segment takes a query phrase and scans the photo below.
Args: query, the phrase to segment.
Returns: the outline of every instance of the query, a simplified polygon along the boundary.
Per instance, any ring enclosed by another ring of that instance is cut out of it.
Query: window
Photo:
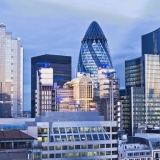
[[[140,152],[140,155],[144,155],[144,152]]]
[[[134,155],[135,156],[139,156],[139,152],[135,152]]]
[[[112,132],[117,132],[118,130],[118,128],[116,127],[112,127]]]
[[[53,128],[54,135],[55,134],[59,134],[59,132],[58,128]]]
[[[74,135],[75,142],[76,141],[80,141],[79,136],[80,135]]]
[[[112,148],[118,147],[118,144],[112,144]]]
[[[84,133],[84,128],[82,127],[78,127],[79,131],[79,133]]]
[[[90,133],[90,128],[88,127],[84,127],[84,129],[86,133]]]
[[[99,138],[99,140],[104,140],[104,138],[103,134],[98,134]]]
[[[133,153],[128,153],[128,156],[133,156]]]
[[[62,158],[67,158],[67,153],[62,153]]]
[[[81,145],[81,149],[86,149],[86,145]]]
[[[86,139],[85,135],[80,135],[81,141],[85,141]]]
[[[67,141],[67,139],[66,135],[61,135],[61,140],[63,141]]]
[[[82,157],[86,157],[87,155],[87,153],[86,152],[82,152]]]
[[[87,140],[92,140],[92,138],[91,134],[87,134],[87,136],[86,134]]]
[[[61,158],[61,154],[56,154],[56,158]]]
[[[45,159],[49,158],[48,157],[48,155],[46,154],[42,154],[42,158]]]
[[[42,151],[44,151],[48,150],[47,146],[42,146]]]
[[[93,152],[94,157],[95,156],[99,156],[99,152]]]
[[[56,146],[56,150],[61,150],[61,146]]]
[[[75,155],[75,157],[80,157],[80,153],[78,152],[76,152]]]
[[[49,146],[49,150],[54,150],[54,146]]]
[[[60,133],[66,133],[65,130],[65,128],[60,128]]]
[[[52,135],[50,137],[50,142],[54,142],[54,139]]]
[[[106,151],[106,155],[111,155],[111,151]]]
[[[105,148],[105,144],[100,144],[100,148]]]
[[[60,136],[55,136],[54,139],[55,137],[55,142],[60,142],[61,141]]]
[[[102,132],[102,128],[101,127],[97,127],[98,132]]]
[[[111,145],[110,144],[106,144],[106,148],[111,148]]]
[[[50,154],[49,158],[54,158],[54,154]]]
[[[62,146],[62,150],[67,150],[67,146]]]
[[[75,149],[80,149],[80,145],[75,145]]]
[[[71,127],[67,127],[66,130],[67,133],[72,133]]]
[[[118,139],[118,135],[117,134],[113,134],[112,137],[113,141],[115,139]]]
[[[88,144],[88,149],[92,149],[93,147],[94,146],[90,144],[89,146]]]
[[[68,153],[68,159],[70,157],[74,157],[74,153]]]
[[[94,144],[94,148],[99,148],[99,144]]]
[[[118,151],[112,151],[112,155],[118,155]]]
[[[100,156],[105,156],[105,151],[101,152],[100,151]]]
[[[105,131],[108,132],[110,132],[110,127],[105,127]]]
[[[97,134],[93,134],[93,140],[98,140],[98,138]]]
[[[78,131],[77,127],[72,127],[73,133],[78,133]]]
[[[104,134],[105,140],[109,140],[109,139],[108,135]]]
[[[97,132],[96,127],[91,127],[91,131],[94,133],[95,132]]]
[[[69,149],[72,150],[74,150],[74,145],[69,145]]]
[[[48,137],[43,136],[42,138],[42,142],[48,142]]]
[[[93,153],[91,152],[87,152],[88,157],[89,156],[93,156]]]
[[[48,129],[46,128],[38,128],[38,134],[47,134],[48,133]]]
[[[68,135],[68,141],[74,141],[74,140],[72,135]]]

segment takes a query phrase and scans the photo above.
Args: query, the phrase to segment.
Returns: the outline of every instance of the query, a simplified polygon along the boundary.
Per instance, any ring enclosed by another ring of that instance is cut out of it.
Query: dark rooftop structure
[[[7,140],[16,140],[14,139],[19,140],[34,140],[35,138],[27,134],[22,132],[23,131],[15,130],[10,130],[6,131],[0,131],[0,141],[4,140],[2,141]]]

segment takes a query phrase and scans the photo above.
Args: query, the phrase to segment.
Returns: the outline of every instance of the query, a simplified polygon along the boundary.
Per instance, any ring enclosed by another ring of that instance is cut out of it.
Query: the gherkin
[[[98,80],[98,75],[97,75],[99,66],[100,67],[105,66],[108,68],[113,68],[111,58],[109,52],[108,43],[107,45],[107,40],[101,28],[97,22],[95,21],[93,21],[90,25],[81,43],[81,45],[78,63],[78,72],[83,72],[90,73],[91,75],[92,80],[96,83]]]

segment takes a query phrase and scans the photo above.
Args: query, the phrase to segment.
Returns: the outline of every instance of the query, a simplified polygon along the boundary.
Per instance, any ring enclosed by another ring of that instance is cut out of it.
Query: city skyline
[[[24,109],[29,110],[31,105],[27,103],[30,99],[30,59],[32,57],[44,54],[67,55],[75,59],[72,66],[72,70],[77,67],[77,63],[79,54],[80,42],[87,28],[92,21],[97,21],[103,29],[103,31],[107,38],[110,49],[110,53],[117,75],[120,79],[121,88],[124,88],[124,61],[140,56],[141,52],[141,36],[159,28],[159,23],[158,18],[160,14],[158,7],[160,3],[158,0],[152,1],[138,1],[134,2],[130,1],[116,2],[102,1],[100,5],[95,1],[90,2],[88,1],[80,1],[72,2],[69,0],[65,2],[52,0],[45,1],[41,0],[36,0],[29,2],[25,0],[22,2],[19,0],[14,1],[9,0],[5,1],[1,1],[1,23],[5,23],[7,32],[9,31],[13,33],[13,38],[21,37],[22,45],[24,48],[24,77],[25,75],[24,84]],[[38,1],[38,9],[36,9],[37,3]],[[71,76],[74,77],[74,71]]]

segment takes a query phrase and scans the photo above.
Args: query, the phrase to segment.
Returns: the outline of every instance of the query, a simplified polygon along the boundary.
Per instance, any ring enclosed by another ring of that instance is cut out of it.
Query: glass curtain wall
[[[147,123],[151,123],[155,124],[160,118],[160,56],[158,55],[152,55],[146,54],[145,56],[144,54],[145,68],[145,94],[146,100],[145,98],[146,112],[146,121]]]

